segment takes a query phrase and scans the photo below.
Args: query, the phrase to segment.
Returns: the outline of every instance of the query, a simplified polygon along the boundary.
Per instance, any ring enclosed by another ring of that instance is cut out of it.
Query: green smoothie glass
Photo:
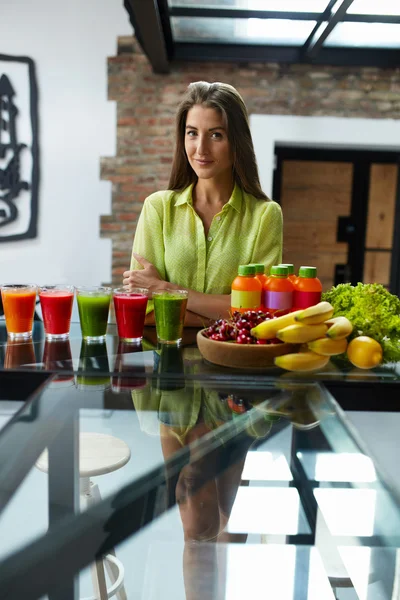
[[[164,343],[176,344],[181,343],[188,296],[188,290],[165,290],[167,291],[153,292],[152,296],[154,302],[155,320],[157,335],[159,342]]]
[[[104,341],[106,332],[112,289],[107,287],[84,287],[76,287],[77,300],[82,336],[88,343]]]

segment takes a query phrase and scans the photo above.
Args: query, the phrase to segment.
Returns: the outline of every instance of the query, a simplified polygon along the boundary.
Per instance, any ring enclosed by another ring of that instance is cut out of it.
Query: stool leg
[[[104,569],[104,565],[102,560],[96,560],[91,566],[91,573],[95,597],[101,600],[108,600],[107,587],[105,577]]]
[[[90,493],[88,497],[88,507],[101,501],[101,496],[99,488],[97,484],[90,482]],[[106,560],[105,565],[110,579],[112,584],[116,581],[119,573],[118,568],[114,565]],[[119,600],[127,600],[127,596],[123,584],[117,593],[116,593],[115,597]],[[113,548],[108,551],[108,554],[110,554],[116,557],[115,549]]]

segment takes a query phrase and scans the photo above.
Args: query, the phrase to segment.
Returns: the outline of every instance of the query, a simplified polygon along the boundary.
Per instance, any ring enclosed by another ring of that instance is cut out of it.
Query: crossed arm
[[[189,294],[188,299],[187,311],[185,321],[185,326],[194,327],[202,327],[207,326],[209,321],[215,319],[228,317],[230,309],[230,295],[216,294],[207,294],[188,289]],[[176,284],[163,280],[160,276],[155,266],[145,258],[135,253],[132,255],[143,268],[139,270],[124,271],[123,276],[123,284],[125,289],[131,289],[135,287],[143,287],[149,289],[150,293],[155,291],[186,289]],[[154,324],[154,313],[150,313],[146,319],[146,324],[150,325]]]

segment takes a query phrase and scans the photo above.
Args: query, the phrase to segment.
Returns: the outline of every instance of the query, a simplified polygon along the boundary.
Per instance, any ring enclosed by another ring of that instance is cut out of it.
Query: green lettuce
[[[333,317],[346,316],[351,322],[354,328],[349,340],[360,335],[365,335],[377,340],[383,347],[383,362],[395,362],[400,361],[400,298],[390,293],[380,284],[366,284],[358,283],[355,287],[350,284],[338,284],[323,294],[322,299],[331,303],[335,310]]]

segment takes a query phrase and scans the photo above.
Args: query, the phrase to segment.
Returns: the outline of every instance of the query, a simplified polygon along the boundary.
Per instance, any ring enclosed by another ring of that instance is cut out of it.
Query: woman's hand
[[[133,255],[137,261],[143,268],[139,270],[125,271],[123,274],[123,286],[128,291],[136,287],[147,288],[151,292],[162,289],[165,287],[166,282],[162,280],[155,266],[142,256],[134,253]]]

